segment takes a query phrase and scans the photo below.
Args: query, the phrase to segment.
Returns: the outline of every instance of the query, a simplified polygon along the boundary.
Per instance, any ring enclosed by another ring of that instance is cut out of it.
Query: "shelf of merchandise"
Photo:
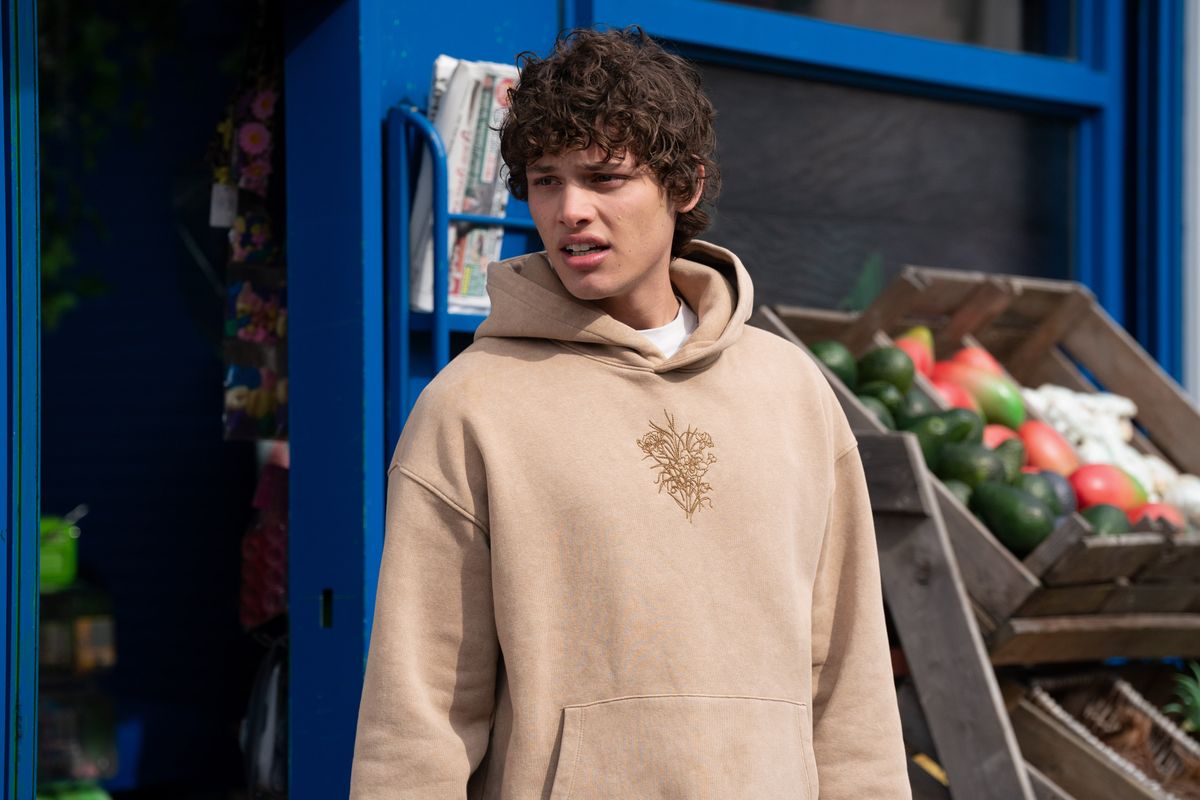
[[[448,310],[449,284],[448,241],[450,224],[499,226],[537,236],[533,220],[516,216],[495,217],[449,212],[447,158],[445,145],[431,121],[415,106],[399,105],[389,110],[387,122],[387,160],[388,242],[386,279],[388,332],[386,353],[388,394],[387,439],[389,447],[394,444],[421,390],[451,359],[451,333],[473,333],[486,315],[452,312]],[[423,144],[433,161],[433,311],[425,312],[411,309],[410,283],[411,199],[413,157]],[[418,345],[411,334],[428,331],[430,343]]]

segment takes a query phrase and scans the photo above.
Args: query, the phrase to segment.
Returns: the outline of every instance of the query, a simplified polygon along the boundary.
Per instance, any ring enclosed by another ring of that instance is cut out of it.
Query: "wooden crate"
[[[1182,537],[1165,530],[1149,530],[1118,536],[1095,537],[1083,517],[1074,514],[1024,560],[1014,557],[936,477],[932,482],[944,522],[994,664],[1089,660],[1113,656],[1200,655],[1200,547],[1194,537]],[[943,354],[962,343],[992,342],[991,327],[999,323],[1013,347],[994,353],[1002,359],[1017,357],[1027,373],[1038,374],[1026,362],[1036,357],[1069,362],[1056,337],[1065,319],[1077,322],[1079,313],[1103,315],[1084,289],[1074,290],[1075,284],[910,268],[894,281],[871,307],[860,314],[782,306],[759,309],[753,322],[802,346],[824,339],[839,339],[858,356],[872,347],[889,343],[889,334],[916,324],[929,325]],[[856,432],[880,432],[884,428],[848,388],[822,366]],[[1171,382],[1143,352],[1137,354],[1143,373],[1130,368],[1119,373]],[[941,404],[930,384],[918,375],[915,386]],[[1167,453],[1145,436],[1138,444],[1149,452]],[[1183,405],[1200,430],[1200,416],[1184,399]],[[1138,347],[1116,328],[1122,347]],[[1022,341],[1011,332],[1021,323],[1027,335]],[[1160,396],[1183,396],[1172,384],[1172,393],[1159,389]],[[1172,432],[1179,428],[1159,425],[1155,430]],[[1081,382],[1084,374],[1072,366]]]

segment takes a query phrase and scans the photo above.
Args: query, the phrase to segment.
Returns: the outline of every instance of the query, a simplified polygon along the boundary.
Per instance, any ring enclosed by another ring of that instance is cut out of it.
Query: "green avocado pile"
[[[870,351],[856,361],[845,346],[835,341],[821,341],[809,347],[815,356],[844,383],[886,428],[911,432],[918,440],[927,466],[945,485],[1014,555],[1024,558],[1051,534],[1060,519],[1076,510],[1076,499],[1069,483],[1055,472],[1022,469],[1026,459],[1025,448],[1019,437],[1003,441],[993,449],[983,444],[984,419],[971,410],[958,408],[940,412],[936,404],[913,385],[915,369],[910,355],[895,347],[882,347]]]

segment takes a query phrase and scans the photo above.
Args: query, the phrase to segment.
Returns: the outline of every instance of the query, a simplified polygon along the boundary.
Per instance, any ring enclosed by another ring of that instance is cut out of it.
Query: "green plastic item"
[[[75,581],[77,570],[77,541],[81,531],[70,517],[44,516],[40,518],[40,592],[54,592],[65,588]]]

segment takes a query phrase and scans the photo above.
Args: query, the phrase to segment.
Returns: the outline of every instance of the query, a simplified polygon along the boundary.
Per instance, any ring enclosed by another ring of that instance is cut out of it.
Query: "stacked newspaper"
[[[442,54],[436,59],[428,113],[447,150],[449,212],[504,217],[510,194],[502,176],[498,128],[504,117],[508,90],[519,77],[516,66],[460,60]],[[448,234],[449,287],[448,308],[451,312],[484,314],[489,310],[486,282],[486,265],[499,259],[504,233],[503,227],[452,223]],[[426,151],[421,165],[411,219],[411,293],[413,309],[430,312],[433,307],[433,262],[432,201],[433,163]]]

